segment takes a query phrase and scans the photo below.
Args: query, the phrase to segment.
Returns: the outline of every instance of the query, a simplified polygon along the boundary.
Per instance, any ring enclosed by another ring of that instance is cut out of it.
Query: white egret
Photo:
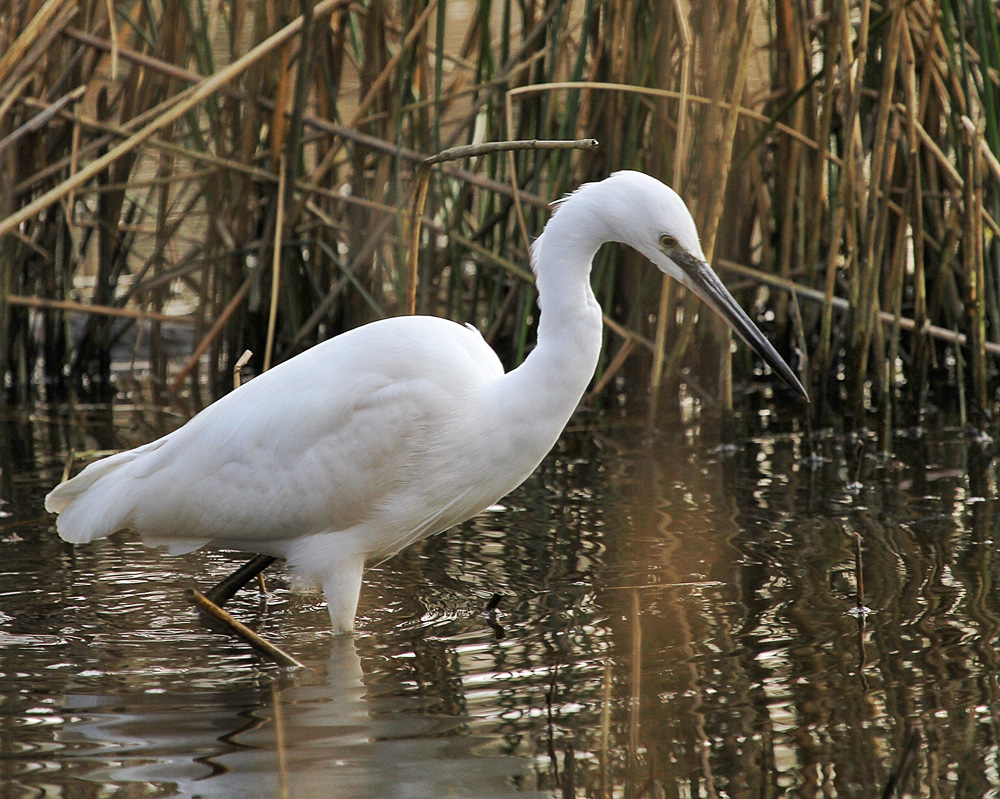
[[[85,543],[129,527],[147,542],[179,554],[206,545],[285,558],[297,574],[323,587],[335,632],[352,630],[366,562],[382,559],[427,536],[440,532],[483,511],[524,481],[557,441],[594,373],[602,341],[602,312],[589,283],[592,259],[603,242],[625,242],[704,299],[803,398],[806,391],[706,263],[694,221],[681,198],[661,182],[640,172],[622,171],[564,197],[531,250],[541,312],[535,347],[521,365],[506,374],[497,357],[474,328],[427,315],[389,318],[343,333],[277,366],[216,401],[176,431],[143,446],[95,462],[47,494],[45,507],[58,515],[57,532],[68,542]]]

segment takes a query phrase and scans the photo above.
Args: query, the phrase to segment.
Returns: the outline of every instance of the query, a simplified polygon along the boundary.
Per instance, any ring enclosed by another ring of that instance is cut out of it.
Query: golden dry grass
[[[408,307],[477,324],[511,365],[524,356],[535,314],[525,244],[544,222],[546,202],[581,182],[620,168],[641,168],[670,182],[689,201],[717,267],[740,271],[743,300],[774,311],[766,326],[781,348],[801,363],[820,412],[843,405],[857,426],[878,408],[881,427],[918,421],[932,391],[941,402],[943,384],[957,390],[959,411],[979,422],[995,413],[1000,326],[998,8],[986,0],[827,4],[810,19],[799,3],[726,0],[711,4],[574,2],[469,4],[335,0],[236,4],[13,0],[0,11],[0,333],[8,398],[26,398],[68,382],[107,394],[113,317],[142,319],[156,385],[220,392],[231,383],[231,367],[247,347],[272,363],[343,329]],[[709,401],[730,396],[729,337],[674,286],[631,266],[631,255],[603,255],[595,267],[594,285],[608,315],[608,340],[595,394],[623,375],[630,393],[675,397],[679,374]],[[511,139],[585,139],[601,140],[598,151],[527,150],[442,164],[431,171],[419,240],[413,234],[413,185],[421,159],[452,145]],[[167,316],[194,329],[194,344],[171,361],[162,342]],[[738,381],[747,380],[749,356],[739,352]]]

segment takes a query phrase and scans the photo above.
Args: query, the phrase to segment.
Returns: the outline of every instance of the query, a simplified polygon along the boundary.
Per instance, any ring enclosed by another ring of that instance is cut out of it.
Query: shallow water
[[[303,661],[306,670],[278,669],[234,639],[209,631],[183,598],[185,585],[209,585],[240,561],[240,556],[206,552],[168,559],[127,534],[77,549],[59,541],[40,504],[44,494],[61,476],[66,450],[126,447],[166,432],[180,420],[144,408],[42,410],[0,418],[0,797],[502,797],[878,796],[902,763],[908,795],[1000,797],[1000,679],[996,476],[991,443],[946,426],[915,439],[897,437],[891,459],[827,430],[808,442],[789,408],[779,430],[766,409],[743,419],[735,447],[720,447],[715,422],[699,416],[651,442],[627,425],[567,433],[536,475],[490,513],[406,551],[367,573],[355,637],[332,637],[320,595],[295,591],[280,568],[269,577],[267,595],[249,589],[232,602],[233,613]],[[861,535],[866,613],[857,614],[854,532]],[[495,621],[483,612],[493,592],[504,597]]]

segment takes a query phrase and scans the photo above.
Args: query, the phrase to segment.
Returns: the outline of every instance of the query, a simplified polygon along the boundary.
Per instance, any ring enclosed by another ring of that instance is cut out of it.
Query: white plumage
[[[207,545],[284,557],[301,576],[323,586],[335,632],[352,630],[365,562],[385,557],[422,538],[448,528],[484,510],[528,477],[558,438],[594,373],[601,345],[601,311],[588,282],[593,255],[604,241],[624,241],[701,295],[804,397],[796,379],[704,262],[694,223],[682,200],[661,182],[637,172],[620,172],[603,181],[587,185],[565,198],[532,249],[541,310],[536,347],[521,366],[505,374],[497,357],[475,330],[440,318],[421,316],[389,318],[346,332],[279,365],[212,404],[179,429],[149,444],[98,461],[48,493],[45,508],[59,514],[57,530],[67,542],[85,543],[125,528],[137,530],[145,542],[180,552]]]

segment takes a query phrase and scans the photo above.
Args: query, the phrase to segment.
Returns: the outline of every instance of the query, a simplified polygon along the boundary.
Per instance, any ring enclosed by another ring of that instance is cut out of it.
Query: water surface
[[[205,628],[183,597],[184,586],[210,584],[240,562],[238,555],[205,551],[170,559],[126,534],[76,549],[60,541],[41,506],[45,491],[60,479],[68,449],[111,449],[146,441],[180,423],[179,417],[140,407],[10,413],[2,419],[0,500],[0,797],[370,797],[642,797],[877,796],[900,768],[910,795],[1000,797],[1000,688],[996,473],[989,441],[943,425],[921,436],[895,438],[892,458],[830,430],[806,437],[793,411],[747,410],[733,444],[722,445],[711,415],[699,414],[651,440],[629,423],[604,423],[568,432],[535,476],[490,513],[420,544],[367,573],[354,637],[332,637],[321,596],[296,590],[281,568],[269,576],[267,594],[249,589],[232,602],[233,613],[306,663],[306,670],[280,670],[239,642]],[[862,537],[864,603],[872,612],[856,613],[855,533]],[[504,597],[495,621],[483,611],[493,592]]]

